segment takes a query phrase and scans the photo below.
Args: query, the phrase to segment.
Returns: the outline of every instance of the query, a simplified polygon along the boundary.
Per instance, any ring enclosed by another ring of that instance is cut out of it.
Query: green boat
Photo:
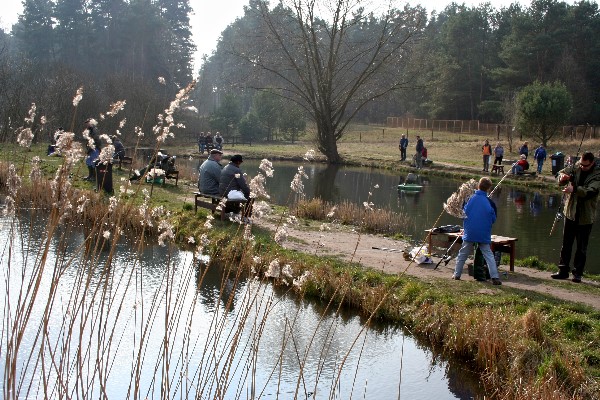
[[[414,184],[403,183],[398,185],[398,191],[409,192],[419,192],[421,191],[423,187],[422,185]]]

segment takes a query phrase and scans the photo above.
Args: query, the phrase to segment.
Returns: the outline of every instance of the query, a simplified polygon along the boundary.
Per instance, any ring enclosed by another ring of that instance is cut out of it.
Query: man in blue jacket
[[[541,145],[535,150],[534,157],[537,163],[537,173],[540,174],[542,173],[542,169],[544,162],[547,158],[547,154],[543,144],[539,144]]]
[[[466,217],[464,222],[463,242],[462,246],[458,254],[453,279],[459,280],[461,276],[464,264],[468,256],[473,253],[473,246],[477,242],[486,262],[493,285],[501,285],[495,259],[490,247],[491,243],[491,233],[492,225],[496,219],[496,213],[491,201],[487,198],[487,193],[492,186],[491,180],[486,177],[482,177],[478,184],[478,189],[465,205],[464,210]]]
[[[409,142],[405,135],[406,134],[402,134],[399,143],[399,147],[401,154],[401,160],[399,161],[405,161],[406,159],[406,153]]]

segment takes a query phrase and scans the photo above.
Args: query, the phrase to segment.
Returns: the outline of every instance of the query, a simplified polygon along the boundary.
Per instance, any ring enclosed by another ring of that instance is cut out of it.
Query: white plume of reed
[[[462,184],[457,191],[452,194],[443,205],[444,210],[449,214],[456,217],[461,218],[465,218],[464,210],[463,209],[464,205],[468,200],[475,192],[477,188],[477,181],[471,178],[470,180]]]

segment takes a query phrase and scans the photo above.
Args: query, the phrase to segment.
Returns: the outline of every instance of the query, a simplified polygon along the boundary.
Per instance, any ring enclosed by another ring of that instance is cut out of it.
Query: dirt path
[[[405,260],[402,251],[410,247],[408,243],[376,235],[366,234],[359,234],[344,226],[331,225],[331,230],[317,231],[309,229],[288,227],[288,240],[284,243],[284,247],[306,253],[321,256],[337,256],[345,260],[357,262],[366,267],[383,271],[392,274],[404,273],[426,280],[432,278],[451,279],[455,262],[454,258],[446,265],[442,262],[438,268],[434,270],[439,258],[433,257],[434,263],[418,265]],[[567,281],[562,285],[558,285],[550,277],[550,273],[527,268],[515,267],[515,272],[510,272],[508,265],[501,265],[500,270],[503,286],[528,291],[533,291],[561,299],[586,304],[600,311],[600,284],[588,281],[578,284]],[[490,282],[486,282],[479,284],[486,292],[492,294],[501,288],[492,286]],[[462,279],[455,284],[464,284],[472,279],[466,274],[466,268]],[[260,221],[259,225],[273,230],[274,226],[268,222]],[[569,289],[572,284],[574,290]]]

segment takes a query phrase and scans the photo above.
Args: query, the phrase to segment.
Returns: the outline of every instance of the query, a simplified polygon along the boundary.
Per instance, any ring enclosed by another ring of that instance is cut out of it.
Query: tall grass
[[[294,204],[291,212],[298,217],[321,221],[340,223],[346,225],[356,225],[364,232],[368,233],[389,234],[393,234],[410,231],[414,230],[415,221],[410,216],[405,213],[397,213],[390,210],[367,208],[350,202],[346,200],[338,204],[324,201],[318,197],[313,199],[301,200]]]

